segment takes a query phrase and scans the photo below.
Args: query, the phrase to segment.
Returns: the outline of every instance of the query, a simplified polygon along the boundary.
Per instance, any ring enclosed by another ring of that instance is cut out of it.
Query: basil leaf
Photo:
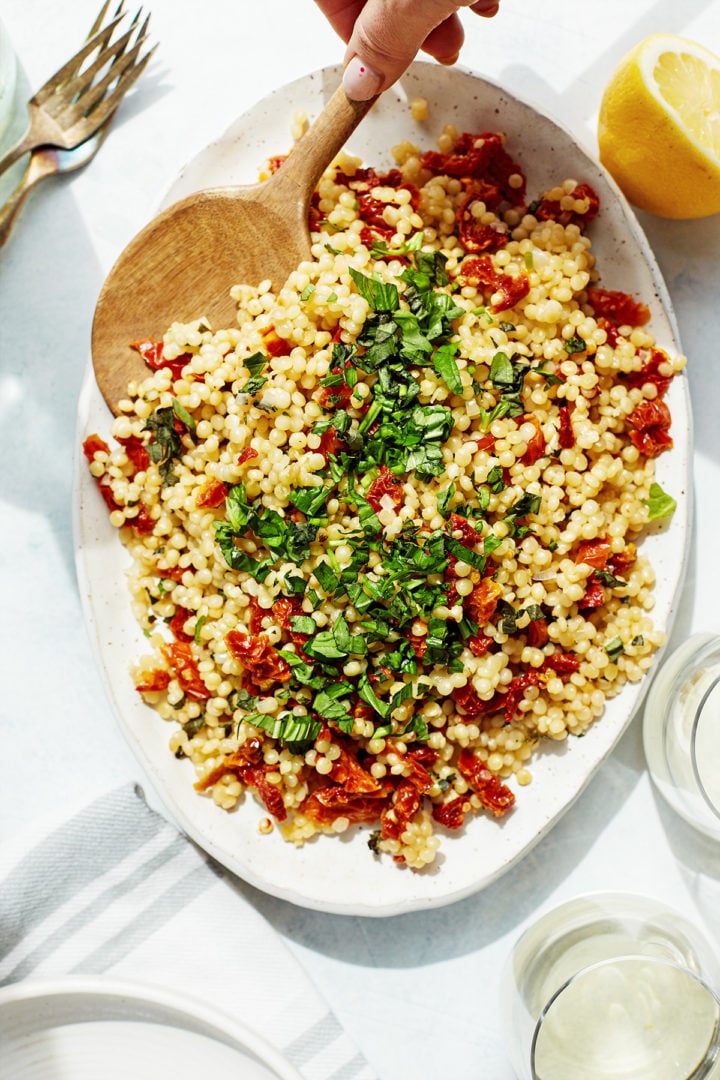
[[[386,283],[363,274],[351,266],[348,271],[360,294],[366,300],[373,311],[389,313],[396,311],[399,307],[399,296],[397,286],[391,283]]]
[[[443,380],[451,393],[461,395],[463,388],[462,381],[457,363],[455,358],[459,345],[458,343],[448,343],[437,348],[433,356],[433,365],[436,372]]]
[[[676,500],[665,492],[658,483],[653,482],[650,487],[648,500],[643,500],[648,509],[648,521],[651,521],[672,516],[677,506]]]

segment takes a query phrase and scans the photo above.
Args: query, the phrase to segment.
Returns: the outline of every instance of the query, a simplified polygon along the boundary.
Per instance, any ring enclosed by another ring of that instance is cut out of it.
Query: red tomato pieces
[[[670,410],[664,401],[657,399],[652,401],[646,400],[640,403],[625,420],[630,427],[629,436],[634,445],[648,457],[655,457],[673,446],[673,440],[669,433],[671,422]]]
[[[458,760],[458,770],[478,796],[485,807],[491,810],[495,816],[502,816],[513,806],[515,799],[513,792],[490,771],[483,760],[468,749],[461,749]]]
[[[596,318],[601,317],[609,320],[616,325],[643,326],[650,320],[650,309],[644,304],[636,300],[628,293],[616,290],[608,290],[595,287],[587,288],[588,304],[593,308]]]
[[[581,542],[578,548],[575,558],[575,564],[584,563],[591,566],[596,569],[603,569],[606,565],[612,549],[610,540],[608,536]]]
[[[403,494],[402,483],[386,465],[381,465],[378,474],[370,486],[366,494],[366,499],[376,513],[383,508],[383,497],[387,495],[391,498],[392,502],[395,507],[399,506],[403,500]]]
[[[460,266],[457,278],[462,284],[480,288],[487,288],[500,295],[499,300],[490,307],[490,312],[497,313],[513,307],[516,303],[528,294],[530,287],[528,276],[523,271],[514,277],[496,270],[489,255],[466,258]]]
[[[221,505],[225,501],[227,494],[227,486],[222,482],[215,479],[211,479],[206,482],[196,498],[196,506],[199,508],[215,508]]]
[[[181,688],[187,696],[196,700],[208,700],[212,695],[202,680],[197,663],[192,652],[190,642],[186,641],[175,641],[175,642],[163,644],[162,651]]]
[[[163,342],[146,339],[130,343],[130,347],[139,353],[149,368],[156,370],[168,367],[171,371],[174,379],[179,378],[183,369],[192,358],[192,354],[184,353],[173,359],[164,358]]]
[[[262,634],[245,634],[236,630],[230,630],[225,639],[231,653],[247,670],[256,686],[263,690],[269,689],[275,682],[285,682],[291,678],[291,670],[286,661],[282,658],[266,636]]]
[[[561,200],[556,200],[544,197],[535,211],[535,216],[540,220],[553,220],[563,225],[574,224],[583,227],[597,215],[599,208],[599,198],[593,188],[587,183],[577,184],[570,197],[574,200],[587,202],[587,206],[584,210],[566,209],[562,208]]]

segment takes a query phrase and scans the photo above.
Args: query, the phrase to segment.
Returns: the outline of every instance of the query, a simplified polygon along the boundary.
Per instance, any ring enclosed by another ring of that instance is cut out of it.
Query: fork
[[[90,31],[83,47],[38,90],[28,103],[29,127],[19,141],[0,161],[0,175],[23,155],[41,146],[50,146],[65,150],[72,150],[94,135],[112,115],[123,97],[145,68],[155,48],[150,49],[140,58],[140,50],[147,37],[149,15],[140,23],[142,8],[138,9],[127,30],[113,41],[113,33],[125,16],[122,0],[108,24],[102,25],[111,0],[106,0]]]
[[[45,146],[34,149],[31,153],[29,162],[22,177],[11,196],[7,200],[0,210],[0,248],[4,245],[8,239],[20,211],[32,189],[42,180],[53,175],[60,175],[78,169],[86,164],[93,158],[106,136],[110,122],[110,117],[99,131],[77,147],[69,150]]]

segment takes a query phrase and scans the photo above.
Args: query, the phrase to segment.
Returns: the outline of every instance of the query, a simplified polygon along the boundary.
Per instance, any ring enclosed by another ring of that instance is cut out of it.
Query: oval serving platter
[[[264,837],[257,829],[265,810],[250,796],[229,814],[193,790],[194,771],[188,761],[177,761],[168,748],[170,726],[139,698],[129,674],[131,662],[146,651],[145,640],[132,615],[126,584],[128,561],[81,455],[81,441],[87,433],[107,434],[111,418],[97,389],[89,366],[79,406],[75,478],[76,559],[82,600],[92,643],[117,720],[167,812],[192,839],[232,872],[265,892],[308,908],[335,913],[384,916],[449,904],[482,889],[520,859],[566,812],[612,749],[640,706],[647,682],[624,688],[585,736],[541,749],[531,763],[533,783],[519,790],[515,809],[501,823],[487,815],[471,819],[460,834],[444,834],[439,855],[432,867],[417,873],[372,856],[367,844],[368,830],[354,828],[340,838],[320,836],[298,849],[282,840],[277,830]],[[501,130],[527,176],[530,198],[569,177],[590,183],[600,195],[601,211],[589,229],[604,287],[632,292],[650,306],[652,331],[659,345],[672,353],[681,351],[670,302],[657,265],[635,216],[613,181],[566,129],[540,111],[466,69],[416,62],[398,84],[381,97],[350,140],[347,150],[380,169],[392,166],[391,147],[405,139],[430,150],[445,124],[452,123],[461,131]],[[289,150],[292,118],[302,108],[313,119],[338,84],[341,68],[332,66],[310,74],[276,91],[248,111],[184,168],[165,200],[167,204],[199,188],[254,182],[266,158]],[[669,631],[683,575],[691,515],[691,413],[685,378],[674,379],[666,398],[672,411],[675,448],[657,460],[657,480],[679,503],[675,515],[643,540],[643,551],[651,558],[657,577],[654,623]],[[429,117],[421,122],[412,119],[410,102],[418,96],[428,100]]]

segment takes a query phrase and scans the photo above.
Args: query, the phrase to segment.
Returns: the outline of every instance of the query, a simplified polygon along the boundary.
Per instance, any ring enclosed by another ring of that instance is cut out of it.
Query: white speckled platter
[[[193,840],[240,877],[267,892],[306,907],[337,913],[384,916],[448,904],[482,889],[523,856],[569,808],[620,737],[640,705],[645,685],[625,688],[585,737],[547,746],[532,762],[533,783],[519,790],[514,812],[500,822],[486,816],[470,820],[460,835],[444,835],[440,855],[431,869],[417,873],[371,856],[365,830],[351,830],[341,838],[320,837],[300,850],[284,843],[277,832],[261,837],[256,826],[265,811],[250,797],[233,813],[227,814],[193,791],[192,765],[175,759],[168,749],[169,726],[141,701],[128,674],[131,661],[145,651],[144,638],[133,619],[125,586],[126,557],[83,461],[79,444],[85,433],[107,434],[110,418],[89,370],[79,406],[75,501],[78,574],[89,630],[119,724],[168,812]],[[630,291],[649,305],[653,317],[650,326],[660,346],[672,352],[680,351],[673,314],[657,265],[633,213],[605,172],[566,130],[528,104],[466,70],[416,62],[399,84],[383,95],[354,134],[347,149],[372,166],[390,167],[390,148],[405,138],[431,149],[444,124],[452,122],[462,131],[502,130],[528,178],[529,199],[566,178],[590,182],[601,198],[601,211],[590,229],[604,287]],[[201,187],[253,182],[266,157],[289,150],[292,115],[301,108],[313,119],[339,82],[339,68],[318,71],[278,90],[250,110],[183,170],[168,197],[169,202]],[[672,411],[675,450],[658,458],[657,480],[679,502],[675,516],[646,539],[642,550],[651,557],[657,576],[655,624],[669,629],[683,574],[691,516],[691,416],[686,380],[675,378],[667,398]],[[429,118],[423,122],[413,121],[408,102],[420,95],[429,101]]]

